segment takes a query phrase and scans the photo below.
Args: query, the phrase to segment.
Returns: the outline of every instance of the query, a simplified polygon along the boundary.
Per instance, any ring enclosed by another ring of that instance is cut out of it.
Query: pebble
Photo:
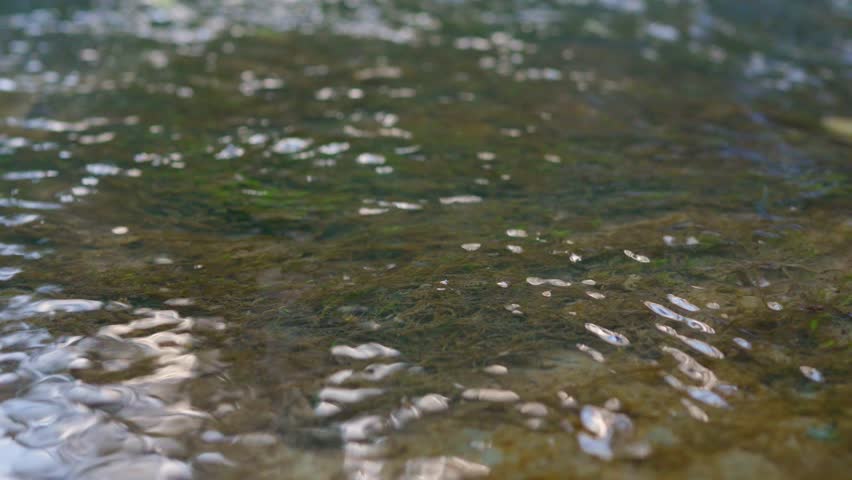
[[[475,400],[502,403],[512,403],[520,400],[520,396],[511,390],[491,389],[467,389],[462,393],[462,397],[467,400]]]
[[[521,404],[518,408],[521,414],[537,417],[542,417],[548,415],[548,408],[544,404],[537,402],[529,402]]]
[[[493,375],[504,375],[508,373],[508,368],[502,365],[496,364],[485,367],[483,370],[486,373]]]

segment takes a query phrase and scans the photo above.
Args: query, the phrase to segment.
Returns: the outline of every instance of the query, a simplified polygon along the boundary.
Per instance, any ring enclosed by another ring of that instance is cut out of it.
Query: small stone
[[[547,415],[548,411],[547,407],[543,404],[538,402],[526,402],[528,403],[521,404],[518,408],[521,414],[537,417],[542,417]]]
[[[486,373],[493,375],[504,375],[508,373],[508,368],[502,365],[496,364],[485,367],[483,370]]]
[[[319,417],[327,417],[335,415],[342,410],[339,406],[332,403],[323,401],[324,402],[320,402],[314,410],[314,414]]]
[[[432,413],[448,410],[449,406],[449,400],[448,398],[438,394],[428,394],[415,400],[414,405],[423,412]]]
[[[619,399],[614,397],[609,399],[604,403],[604,408],[605,408],[611,411],[617,411],[621,409],[621,403]]]
[[[557,392],[557,396],[560,402],[560,406],[563,408],[578,408],[578,403],[575,398],[562,391]]]
[[[510,390],[490,389],[469,389],[462,392],[462,397],[467,400],[476,400],[500,403],[512,403],[520,400],[520,397],[514,392]]]

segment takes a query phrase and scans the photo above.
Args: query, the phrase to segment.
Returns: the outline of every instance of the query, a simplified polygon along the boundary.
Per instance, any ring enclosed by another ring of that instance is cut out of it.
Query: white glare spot
[[[623,335],[619,333],[599,326],[592,323],[586,323],[585,328],[596,335],[602,340],[616,346],[626,346],[630,344],[629,340]]]
[[[456,204],[461,204],[478,203],[482,201],[481,197],[474,195],[457,195],[459,196],[444,197],[440,198],[440,203],[445,205]]]
[[[310,145],[312,141],[294,137],[288,137],[280,140],[273,145],[272,150],[274,153],[283,154],[289,154],[298,152],[305,149]]]
[[[370,153],[362,153],[357,156],[356,162],[361,165],[383,165],[386,161],[384,156],[382,155]]]
[[[824,380],[823,376],[821,372],[815,368],[808,366],[800,366],[800,370],[805,377],[815,382],[822,383]]]
[[[630,258],[638,262],[643,263],[649,263],[650,259],[646,256],[637,254],[629,250],[624,250],[624,254]]]
[[[680,297],[676,296],[672,294],[668,294],[667,297],[670,302],[675,305],[689,311],[694,312],[699,311],[700,308],[686,300]]]

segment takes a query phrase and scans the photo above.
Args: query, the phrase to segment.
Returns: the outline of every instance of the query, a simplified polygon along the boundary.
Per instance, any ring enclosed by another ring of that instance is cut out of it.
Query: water
[[[852,459],[852,385],[850,381],[850,162],[852,83],[849,2],[732,2],[624,0],[433,1],[176,0],[10,1],[0,9],[0,478],[286,478],[290,479],[623,478],[844,478]]]

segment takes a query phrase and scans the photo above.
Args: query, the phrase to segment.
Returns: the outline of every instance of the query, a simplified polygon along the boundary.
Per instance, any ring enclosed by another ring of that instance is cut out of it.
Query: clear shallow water
[[[820,3],[584,1],[543,2],[267,2],[4,2],[0,9],[0,289],[0,478],[575,478],[843,478],[850,462],[850,188],[850,5],[842,1]]]

